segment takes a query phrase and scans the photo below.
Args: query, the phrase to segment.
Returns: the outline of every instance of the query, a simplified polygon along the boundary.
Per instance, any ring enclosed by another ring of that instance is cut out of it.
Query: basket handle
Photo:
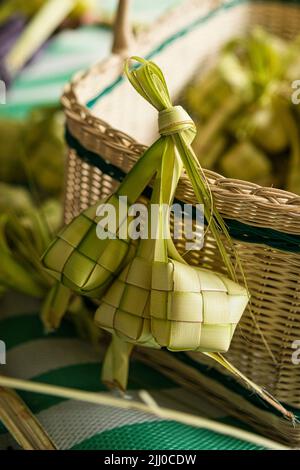
[[[129,15],[130,5],[131,0],[119,0],[118,5],[114,26],[114,36],[112,48],[112,53],[120,55],[125,55],[128,53],[133,37],[132,31],[129,19]]]

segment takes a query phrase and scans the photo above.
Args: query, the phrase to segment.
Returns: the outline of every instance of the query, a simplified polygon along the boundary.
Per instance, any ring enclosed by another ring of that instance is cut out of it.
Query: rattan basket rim
[[[205,173],[212,187],[212,191],[217,190],[222,192],[224,196],[234,193],[240,195],[244,198],[255,198],[255,202],[259,205],[261,204],[273,208],[276,204],[276,210],[288,211],[290,215],[300,218],[300,196],[287,191],[271,187],[263,187],[251,182],[231,178],[227,178],[215,172],[204,169]],[[127,140],[127,145],[122,149],[123,153],[129,156],[137,157],[147,148],[128,135],[111,126],[105,121],[99,118],[94,117],[85,107],[72,100],[72,96],[73,92],[71,90],[71,96],[65,91],[62,101],[67,117],[78,123],[78,126],[82,126],[78,131],[78,135],[73,136],[79,138],[82,131],[97,139],[97,135],[103,145],[101,134],[106,136],[108,132],[113,142],[114,133],[118,138],[123,137]],[[190,183],[183,177],[183,184],[186,184],[191,192]]]
[[[80,85],[88,78],[101,75],[106,80],[115,77],[116,69],[121,74],[123,58],[114,54],[105,60],[93,66],[88,70],[77,73],[65,87],[61,100],[67,119],[67,127],[72,126],[72,135],[81,142],[89,140],[90,149],[123,170],[118,158],[114,162],[113,150],[130,159],[130,167],[147,147],[127,134],[113,127],[106,121],[93,115],[91,111],[82,103],[79,94]],[[208,170],[204,171],[209,180],[213,194],[217,193],[221,198],[232,198],[234,194],[239,196],[245,204],[251,202],[257,207],[266,210],[273,210],[287,215],[289,220],[286,232],[299,234],[299,229],[292,230],[293,221],[299,226],[300,218],[300,196],[274,187],[265,187],[246,181],[229,178]],[[139,48],[143,51],[147,43],[147,48],[155,43],[155,38],[171,23],[175,23],[186,9],[186,2],[182,5],[160,19],[152,30],[144,32],[138,37]],[[181,180],[181,188],[187,195],[188,202],[193,202],[192,189],[188,180],[184,176]],[[267,1],[259,3],[274,4],[276,8],[280,7],[292,9],[300,6]],[[210,9],[214,6],[218,9],[223,4],[223,0],[217,0],[213,2],[208,2]],[[187,0],[187,3],[199,8],[201,2],[197,0]],[[245,4],[249,6],[250,2],[235,2]],[[109,147],[109,155],[106,154]]]

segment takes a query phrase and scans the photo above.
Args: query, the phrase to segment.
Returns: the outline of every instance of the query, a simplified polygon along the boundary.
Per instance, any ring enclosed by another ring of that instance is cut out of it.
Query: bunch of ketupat
[[[196,133],[195,125],[183,108],[172,104],[162,71],[153,63],[139,58],[133,58],[139,65],[130,70],[128,60],[124,70],[133,87],[159,112],[159,130],[161,137],[144,153],[113,195],[105,201],[117,208],[123,203],[119,196],[127,196],[128,206],[137,201],[148,183],[155,177],[151,200],[149,226],[154,224],[156,236],[139,240],[136,250],[127,229],[123,238],[120,234],[129,212],[120,221],[113,239],[102,239],[98,238],[102,220],[95,205],[81,214],[60,232],[46,251],[42,260],[47,272],[66,288],[81,294],[96,298],[100,304],[95,317],[96,324],[111,333],[113,338],[105,359],[103,369],[103,381],[125,389],[127,381],[129,357],[134,345],[181,351],[191,350],[207,353],[227,367],[226,363],[218,353],[228,350],[236,326],[249,300],[247,289],[237,283],[236,274],[230,255],[225,248],[221,233],[233,251],[233,246],[223,220],[215,207],[209,188],[197,159],[190,145]],[[169,221],[164,208],[171,205],[183,166],[188,176],[198,201],[204,205],[204,213],[228,271],[229,277],[201,268],[191,267],[178,253],[171,238]],[[159,208],[155,219],[151,216],[151,204],[157,204]],[[46,318],[51,325],[51,315]]]
[[[0,181],[11,184],[19,184],[27,186],[29,181],[35,185],[41,199],[51,196],[60,196],[63,186],[63,174],[65,150],[64,135],[64,119],[62,111],[56,108],[44,108],[38,108],[32,111],[25,120],[19,120],[3,118],[0,119],[0,134],[6,138],[0,138]]]
[[[6,138],[0,139],[0,295],[10,291],[19,292],[45,301],[42,311],[44,322],[49,331],[47,317],[52,311],[52,321],[55,326],[66,311],[77,314],[77,322],[80,321],[82,311],[87,311],[79,297],[71,296],[71,292],[63,286],[57,286],[51,276],[47,275],[40,261],[41,256],[54,236],[62,226],[62,205],[60,199],[63,188],[63,174],[65,147],[63,136],[63,113],[56,108],[37,108],[23,121],[0,119],[0,133]],[[88,322],[84,322],[84,327],[89,327]]]
[[[300,43],[299,39],[289,43],[257,27],[246,36],[232,40],[222,50],[215,66],[202,77],[188,86],[183,95],[183,102],[195,121],[199,131],[194,143],[194,149],[202,166],[220,173],[227,177],[250,181],[263,186],[274,186],[300,194],[300,105],[293,103],[292,94],[297,92],[292,87],[293,81],[299,79],[300,65]]]
[[[58,229],[61,223],[62,209],[58,201],[49,199],[39,207],[34,204],[30,194],[26,189],[0,182],[0,288],[2,293],[8,290],[18,291],[24,294],[39,298],[45,297],[53,281],[44,271],[40,262],[40,257],[52,236]]]
[[[48,199],[38,205],[34,202],[31,194],[27,189],[17,186],[0,183],[0,296],[10,292],[18,292],[42,301],[41,314],[46,331],[50,332],[60,324],[61,317],[67,313],[72,315],[72,319],[82,336],[87,336],[95,344],[99,336],[91,326],[91,321],[89,313],[81,297],[75,295],[62,284],[58,284],[45,272],[40,259],[54,235],[61,227],[63,213],[61,203],[56,199]],[[51,323],[47,320],[51,316]]]

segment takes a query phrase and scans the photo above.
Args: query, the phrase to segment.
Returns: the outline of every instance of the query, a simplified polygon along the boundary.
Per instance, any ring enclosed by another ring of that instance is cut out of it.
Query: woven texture
[[[124,258],[131,253],[129,240],[118,238],[114,240],[110,238],[106,238],[101,245],[101,249],[99,250],[97,227],[97,219],[96,212],[98,205],[88,208],[74,220],[71,227],[65,227],[50,246],[43,258],[43,262],[46,267],[51,266],[51,274],[66,286],[72,289],[76,289],[83,294],[88,294],[95,297],[100,295],[103,290],[113,279],[115,270],[124,262]],[[117,197],[111,196],[109,202],[118,210],[120,203]],[[110,245],[116,247],[117,255],[110,249]],[[80,270],[76,269],[79,261],[84,269]]]
[[[127,341],[156,348],[165,347],[171,350],[217,351],[224,352],[228,350],[235,328],[248,301],[248,297],[243,288],[225,277],[200,268],[196,269],[170,259],[168,263],[155,263],[153,267],[151,263],[145,259],[137,256],[123,271],[109,289],[96,313],[95,320],[98,325],[112,333],[116,331],[119,336]]]
[[[261,448],[242,441],[230,439],[221,435],[216,435],[212,441],[211,432],[203,430],[200,431],[184,425],[179,425],[173,422],[158,422],[156,423],[147,423],[121,427],[111,431],[105,432],[81,443],[79,448],[83,450],[102,449],[106,449],[117,450],[124,449],[124,444],[128,450],[132,449],[147,450],[163,450],[167,449],[174,450],[199,450],[203,449],[208,450],[260,450]],[[76,445],[74,449],[79,449]]]
[[[272,244],[247,240],[247,236],[239,237],[234,245],[243,264],[252,299],[252,310],[259,328],[254,324],[249,309],[244,315],[233,339],[228,356],[236,366],[250,378],[266,388],[280,400],[295,407],[300,407],[300,368],[292,363],[292,343],[300,337],[300,303],[298,274],[300,266],[300,255],[275,248]],[[185,85],[201,67],[206,68],[213,60],[220,47],[231,37],[242,33],[258,23],[271,32],[289,39],[298,35],[300,20],[300,9],[291,3],[234,1],[226,2],[227,8],[220,7],[221,2],[190,0],[190,8],[183,6],[155,25],[154,30],[141,36],[133,52],[154,59],[164,70],[173,98],[179,97]],[[138,97],[134,96],[121,76],[123,59],[114,56],[78,76],[66,87],[63,99],[69,132],[84,148],[125,172],[131,168],[141,153],[156,135],[155,117]],[[273,230],[288,235],[300,236],[300,197],[274,188],[263,188],[251,183],[229,179],[206,171],[217,206],[223,217],[257,228]],[[118,183],[112,176],[80,158],[75,148],[71,146],[68,159],[65,207],[65,221],[69,221],[80,212],[112,192]],[[215,243],[208,233],[203,251],[190,253],[189,262],[194,265],[202,265],[218,272],[222,266]],[[184,176],[179,183],[176,198],[184,202],[196,202],[193,192],[187,180]],[[261,330],[273,354],[273,359],[262,342]],[[178,241],[177,246],[181,254],[184,249],[184,241]],[[182,67],[178,57],[185,57],[185,68]]]

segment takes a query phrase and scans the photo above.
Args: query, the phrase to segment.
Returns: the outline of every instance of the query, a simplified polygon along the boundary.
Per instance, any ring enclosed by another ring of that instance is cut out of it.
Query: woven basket
[[[120,53],[113,53],[105,62],[94,65],[89,71],[77,74],[65,90],[62,100],[67,120],[67,140],[69,147],[67,166],[65,200],[65,222],[69,221],[82,210],[111,193],[157,134],[157,116],[151,108],[122,77],[123,56],[134,53],[155,60],[163,69],[174,100],[178,99],[186,84],[199,69],[208,67],[225,41],[258,24],[274,33],[289,39],[298,34],[300,26],[300,8],[290,3],[269,2],[189,0],[156,23],[154,28],[141,34],[130,48],[122,47],[128,38],[121,15],[118,22],[123,41],[115,41],[115,47]],[[228,356],[236,366],[255,382],[266,387],[278,399],[294,407],[300,408],[300,366],[292,363],[293,342],[300,338],[300,286],[299,279],[300,257],[300,197],[274,188],[263,188],[251,183],[225,178],[217,174],[207,171],[215,201],[227,223],[244,267],[252,297],[252,310],[259,328],[254,324],[249,311],[244,314],[241,324],[234,337]],[[196,265],[204,262],[213,269],[220,270],[221,263],[217,249],[212,239],[208,236],[203,250],[191,254],[189,262]],[[184,202],[196,202],[189,182],[183,176],[179,185],[176,198]],[[259,327],[269,345],[274,357],[268,352],[262,341]],[[121,0],[119,12],[126,7],[126,2]],[[184,57],[184,68],[178,58]]]

